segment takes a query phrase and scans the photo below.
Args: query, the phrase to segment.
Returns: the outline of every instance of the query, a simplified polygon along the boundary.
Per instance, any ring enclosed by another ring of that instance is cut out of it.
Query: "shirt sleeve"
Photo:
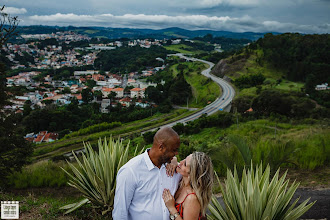
[[[112,213],[113,220],[126,220],[128,219],[128,215],[129,207],[133,198],[136,186],[136,181],[133,173],[130,167],[126,167],[120,169],[117,175],[116,184],[116,188],[114,202],[114,209]]]

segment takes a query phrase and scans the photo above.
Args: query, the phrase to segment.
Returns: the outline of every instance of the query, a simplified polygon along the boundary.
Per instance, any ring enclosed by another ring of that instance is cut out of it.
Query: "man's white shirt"
[[[166,166],[163,164],[160,169],[153,164],[148,154],[148,149],[142,154],[133,158],[120,169],[117,175],[117,179],[113,213],[112,214],[113,220],[169,220],[169,213],[162,198],[162,193],[165,188],[169,189],[173,196],[178,188],[178,184],[181,178],[180,174],[175,173],[173,177],[168,177],[166,173]]]

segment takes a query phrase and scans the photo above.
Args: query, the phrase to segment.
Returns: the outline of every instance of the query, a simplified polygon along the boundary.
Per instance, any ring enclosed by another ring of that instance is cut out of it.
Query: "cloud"
[[[292,23],[283,23],[276,21],[260,21],[260,20],[246,15],[241,17],[220,16],[192,15],[173,16],[165,15],[126,14],[122,15],[105,14],[97,15],[77,15],[72,13],[66,14],[57,13],[52,15],[37,15],[31,16],[24,20],[24,25],[36,24],[51,25],[59,25],[92,26],[115,27],[144,28],[148,28],[155,29],[171,27],[179,27],[192,30],[201,29],[218,30],[222,30],[238,32],[289,32],[312,33],[330,33],[330,24],[327,23],[318,25],[300,25]]]
[[[221,5],[226,5],[239,6],[243,6],[254,5],[258,4],[259,0],[203,0],[199,3],[203,6],[209,7],[213,7]]]
[[[5,13],[13,15],[22,14],[28,13],[26,12],[28,11],[24,8],[7,7],[5,7],[3,11]]]

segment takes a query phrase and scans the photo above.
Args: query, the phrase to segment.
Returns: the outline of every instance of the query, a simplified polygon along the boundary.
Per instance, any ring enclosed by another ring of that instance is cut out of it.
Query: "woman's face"
[[[177,168],[176,169],[177,173],[179,173],[184,177],[189,176],[190,170],[190,162],[192,157],[191,153],[190,155],[186,157],[187,158],[181,161],[180,162]]]

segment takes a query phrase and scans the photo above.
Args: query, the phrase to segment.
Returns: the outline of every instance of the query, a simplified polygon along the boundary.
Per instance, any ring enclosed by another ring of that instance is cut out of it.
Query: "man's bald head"
[[[153,145],[150,151],[149,155],[151,158],[154,164],[159,167],[163,164],[171,161],[176,154],[177,156],[180,144],[180,138],[178,134],[170,127],[164,127],[159,130],[156,133],[154,137]]]
[[[179,135],[170,127],[164,127],[160,129],[156,132],[156,133],[153,140],[155,144],[155,142],[162,142],[163,142],[163,143],[172,138],[177,139],[179,139]]]

